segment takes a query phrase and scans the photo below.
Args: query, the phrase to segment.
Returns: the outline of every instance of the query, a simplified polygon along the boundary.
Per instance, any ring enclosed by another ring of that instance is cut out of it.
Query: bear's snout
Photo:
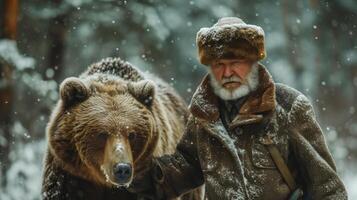
[[[111,135],[107,140],[106,146],[105,148],[103,164],[101,166],[103,172],[107,183],[120,187],[123,186],[127,186],[131,183],[134,173],[132,154],[130,146],[129,140],[120,134],[115,135]]]
[[[122,185],[126,184],[130,181],[132,174],[132,168],[131,164],[127,163],[119,163],[115,165],[114,166],[113,170],[115,178],[117,183]]]

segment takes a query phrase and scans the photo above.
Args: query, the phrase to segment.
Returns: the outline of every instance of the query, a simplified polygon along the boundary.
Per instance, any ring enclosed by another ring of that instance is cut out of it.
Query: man
[[[270,199],[279,200],[301,195],[305,199],[347,199],[345,187],[336,172],[336,166],[327,147],[322,131],[316,119],[310,102],[303,94],[285,85],[275,83],[265,67],[257,62],[265,57],[264,38],[264,32],[260,27],[244,23],[240,18],[228,17],[219,20],[216,24],[209,28],[202,28],[197,35],[197,43],[200,62],[208,67],[209,74],[204,78],[192,98],[190,109],[191,113],[185,134],[178,146],[175,154],[157,158],[154,163],[153,170],[155,183],[157,190],[157,195],[164,199],[174,198],[205,183],[205,198],[210,199]]]

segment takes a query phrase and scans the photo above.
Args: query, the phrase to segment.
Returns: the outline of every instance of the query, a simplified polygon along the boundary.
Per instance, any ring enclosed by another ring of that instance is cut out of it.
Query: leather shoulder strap
[[[276,146],[272,140],[269,136],[270,135],[267,135],[263,137],[264,141],[263,143],[267,148],[275,164],[282,176],[285,181],[288,185],[291,191],[292,191],[296,190],[297,186],[297,185],[293,176],[287,165],[284,160],[281,154]]]

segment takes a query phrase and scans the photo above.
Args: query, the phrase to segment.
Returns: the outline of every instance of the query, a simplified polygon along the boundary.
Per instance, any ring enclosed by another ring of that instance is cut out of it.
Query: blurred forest
[[[314,108],[338,166],[338,171],[348,188],[350,199],[357,199],[357,112],[357,0],[309,0],[303,1],[281,0],[258,0],[254,1],[232,0],[194,0],[190,1],[176,0],[50,0],[0,0],[0,175],[0,200],[21,199],[31,200],[40,198],[41,172],[43,156],[46,144],[45,127],[51,110],[58,98],[58,86],[65,77],[78,75],[90,64],[103,58],[119,56],[142,69],[156,74],[173,85],[188,103],[206,70],[196,59],[195,33],[201,28],[213,25],[222,16],[239,16],[248,23],[260,25],[265,31],[268,57],[263,62],[271,72],[276,82],[283,82],[296,88],[308,96],[314,104]]]

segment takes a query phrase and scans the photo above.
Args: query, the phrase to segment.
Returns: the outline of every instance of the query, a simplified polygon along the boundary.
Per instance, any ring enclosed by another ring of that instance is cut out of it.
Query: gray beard
[[[259,70],[258,65],[257,63],[253,64],[251,71],[247,74],[247,75],[245,83],[242,83],[239,87],[232,91],[229,90],[225,88],[218,82],[214,76],[211,71],[211,68],[208,68],[210,78],[210,82],[214,92],[217,96],[224,100],[233,100],[238,99],[247,95],[253,91],[257,89],[259,82]]]

